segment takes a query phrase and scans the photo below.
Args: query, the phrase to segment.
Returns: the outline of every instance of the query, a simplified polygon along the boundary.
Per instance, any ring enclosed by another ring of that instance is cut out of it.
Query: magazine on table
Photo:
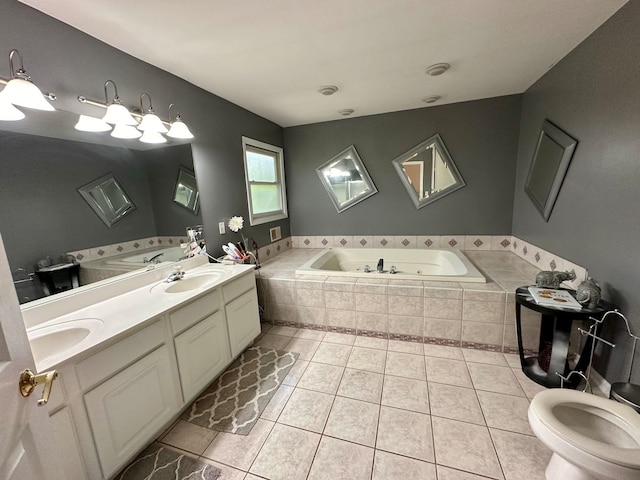
[[[583,306],[572,296],[568,290],[564,290],[548,288],[543,288],[530,286],[528,289],[536,303],[540,305],[554,307],[569,308],[581,310]]]

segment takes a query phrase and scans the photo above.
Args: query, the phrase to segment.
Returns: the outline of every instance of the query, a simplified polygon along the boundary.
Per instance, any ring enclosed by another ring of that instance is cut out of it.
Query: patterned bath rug
[[[248,349],[215,381],[202,393],[181,417],[188,422],[213,430],[248,435],[264,409],[288,373],[298,357],[298,353],[280,351],[257,346]]]
[[[223,472],[214,466],[179,453],[157,443],[153,443],[148,447],[125,468],[115,480],[217,480]]]

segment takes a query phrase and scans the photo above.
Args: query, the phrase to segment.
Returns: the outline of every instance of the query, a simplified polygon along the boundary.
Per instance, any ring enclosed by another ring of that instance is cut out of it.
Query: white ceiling
[[[161,0],[20,0],[119,49],[171,73],[285,127],[342,118],[337,110],[352,108],[358,116],[425,107],[422,98],[435,94],[443,97],[436,105],[523,92],[622,6],[627,0],[216,0],[191,0],[180,2]],[[424,75],[426,66],[440,62],[451,63],[451,70],[437,78]],[[318,94],[318,87],[329,84],[337,85],[340,91],[329,97]]]

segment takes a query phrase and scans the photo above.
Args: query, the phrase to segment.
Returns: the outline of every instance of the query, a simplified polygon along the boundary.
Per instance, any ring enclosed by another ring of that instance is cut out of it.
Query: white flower
[[[243,228],[243,221],[244,223],[243,217],[239,216],[232,216],[228,222],[228,226],[233,232],[237,232],[241,229]]]

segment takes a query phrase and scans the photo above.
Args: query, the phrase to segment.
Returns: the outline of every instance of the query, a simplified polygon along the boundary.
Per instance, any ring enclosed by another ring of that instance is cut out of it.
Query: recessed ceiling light
[[[431,76],[438,76],[442,74],[447,71],[450,67],[450,64],[446,63],[437,63],[426,68],[426,74],[427,74]]]
[[[339,113],[343,116],[348,116],[354,113],[355,110],[353,109],[342,109],[337,112]]]
[[[441,99],[441,96],[437,95],[432,95],[434,96],[429,96],[422,99],[423,102],[429,104],[435,103],[436,102]]]
[[[338,87],[333,85],[327,85],[320,87],[318,90],[319,93],[326,96],[332,95],[338,91]]]

